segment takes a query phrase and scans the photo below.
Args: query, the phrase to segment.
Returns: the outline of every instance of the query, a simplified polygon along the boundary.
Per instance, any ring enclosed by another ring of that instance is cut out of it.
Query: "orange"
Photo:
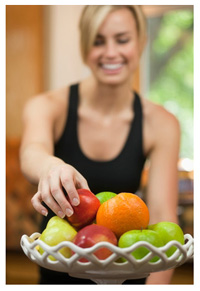
[[[99,208],[97,212],[96,220],[96,224],[104,226],[110,229],[115,233],[118,238],[124,233],[130,230],[138,229],[138,230],[147,228],[149,221],[149,211],[147,206],[143,200],[135,194],[129,193],[121,193],[116,196],[104,202]]]

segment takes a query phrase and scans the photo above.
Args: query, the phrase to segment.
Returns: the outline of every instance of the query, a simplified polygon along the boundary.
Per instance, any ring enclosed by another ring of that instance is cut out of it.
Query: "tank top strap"
[[[70,86],[69,101],[69,108],[68,112],[69,116],[71,115],[75,116],[77,115],[77,111],[79,100],[78,84],[74,84]]]
[[[141,101],[139,96],[136,92],[132,92],[135,96],[133,104],[134,119],[133,119],[130,131],[124,148],[125,150],[125,152],[137,152],[138,155],[144,157],[143,148],[143,119],[142,106]]]
[[[77,118],[77,112],[79,100],[78,85],[79,84],[74,84],[70,86],[69,97],[68,113],[67,120],[63,134],[63,135],[66,139],[66,134],[64,133],[67,133],[67,135],[73,137],[76,141],[76,136]]]
[[[142,108],[140,98],[137,92],[134,92],[135,96],[134,107],[134,112],[136,109],[136,111],[141,118],[142,114]]]
[[[135,95],[133,108],[134,110],[135,118],[134,116],[135,120],[134,122],[138,132],[139,133],[141,134],[142,132],[142,121],[143,119],[142,106],[140,98],[137,92],[134,92]]]

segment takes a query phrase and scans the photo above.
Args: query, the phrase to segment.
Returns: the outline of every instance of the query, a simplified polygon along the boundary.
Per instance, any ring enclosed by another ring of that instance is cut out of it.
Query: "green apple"
[[[105,191],[106,192],[101,192],[97,194],[96,195],[96,196],[99,200],[101,204],[110,199],[116,196],[117,194],[113,192]]]
[[[124,248],[129,247],[136,243],[137,242],[144,241],[149,243],[157,247],[162,247],[164,244],[159,234],[152,230],[144,229],[142,230],[131,230],[122,234],[120,238],[119,237],[118,245],[120,248]],[[145,247],[139,247],[134,251],[133,250],[132,254],[137,260],[141,259],[146,256],[149,252],[149,250]],[[154,262],[158,261],[159,258],[156,256],[150,260],[150,262]],[[126,261],[125,259],[122,260]]]
[[[152,230],[158,233],[162,239],[164,243],[165,244],[166,244],[170,241],[175,240],[182,244],[183,246],[184,242],[184,234],[182,230],[178,224],[171,222],[164,221],[156,224],[149,225],[147,229]],[[174,252],[175,252],[177,248],[174,246],[172,246],[166,253],[169,258]]]
[[[54,246],[58,244],[63,241],[72,241],[77,233],[77,231],[64,219],[59,218],[61,217],[55,216],[49,220],[45,229],[42,233],[39,239],[44,242],[48,245],[50,246]],[[60,250],[61,254],[67,258],[71,257],[71,252],[70,248],[66,247],[65,247]],[[38,251],[42,254],[44,251],[40,246]],[[55,260],[56,259],[52,256],[48,256],[51,260]]]

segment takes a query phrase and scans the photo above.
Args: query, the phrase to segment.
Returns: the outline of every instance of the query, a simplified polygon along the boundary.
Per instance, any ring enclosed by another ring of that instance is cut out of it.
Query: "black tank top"
[[[117,157],[109,161],[94,161],[85,156],[80,147],[79,144],[77,132],[78,114],[77,114],[79,102],[78,84],[76,84],[71,86],[70,90],[68,116],[62,136],[55,145],[55,155],[76,168],[86,179],[92,192],[96,194],[102,191],[111,191],[116,193],[125,192],[135,193],[139,188],[142,169],[145,161],[145,157],[143,153],[142,130],[142,109],[139,96],[135,93],[133,108],[135,115],[125,145]],[[85,279],[72,278],[67,274],[53,271],[40,267],[40,284],[95,284],[91,280]],[[43,217],[40,228],[40,233],[44,230],[48,221],[55,214],[45,205],[48,209],[48,217]],[[128,280],[122,284],[145,284],[145,279],[132,280]]]
[[[139,96],[135,93],[133,108],[135,114],[131,126],[126,142],[118,156],[111,160],[107,161],[97,161],[89,159],[82,151],[79,144],[77,131],[78,117],[77,110],[78,112],[79,98],[79,85],[75,84],[70,87],[70,90],[68,116],[64,130],[62,135],[58,142],[55,145],[55,155],[74,167],[85,177],[91,190],[95,194],[104,191],[111,191],[116,193],[127,192],[135,193],[138,189],[140,184],[141,174],[145,160],[145,157],[143,151],[142,128],[142,108]]]

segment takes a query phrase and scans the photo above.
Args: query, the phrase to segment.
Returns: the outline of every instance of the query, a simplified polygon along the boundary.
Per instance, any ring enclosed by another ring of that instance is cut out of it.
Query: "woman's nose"
[[[111,57],[109,58],[114,57],[115,57],[117,53],[117,47],[115,43],[110,41],[111,42],[107,42],[105,48],[105,56],[107,57]]]

